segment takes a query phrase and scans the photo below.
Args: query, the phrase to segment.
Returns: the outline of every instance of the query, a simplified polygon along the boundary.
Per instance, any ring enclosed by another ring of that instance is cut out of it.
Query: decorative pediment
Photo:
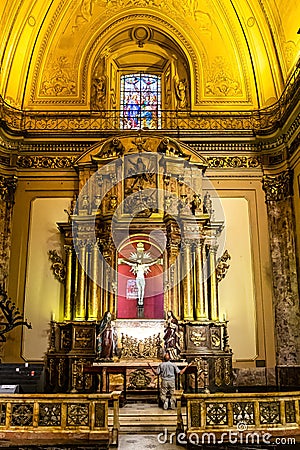
[[[75,162],[75,166],[81,166],[93,164],[99,166],[106,164],[123,156],[141,153],[155,153],[164,155],[164,157],[173,159],[180,158],[192,163],[205,170],[208,165],[206,159],[197,153],[186,144],[184,144],[177,140],[167,137],[162,137],[154,136],[148,137],[146,134],[137,133],[124,136],[115,136],[103,142],[94,145]]]

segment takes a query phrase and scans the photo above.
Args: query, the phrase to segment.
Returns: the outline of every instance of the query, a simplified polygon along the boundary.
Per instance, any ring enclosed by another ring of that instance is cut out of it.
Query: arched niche
[[[122,75],[135,74],[139,73],[159,76],[161,83],[161,109],[180,110],[190,109],[191,103],[191,68],[187,54],[174,38],[154,26],[139,24],[135,25],[131,24],[113,35],[101,45],[94,57],[91,65],[90,78],[91,82],[90,91],[90,110],[121,109],[121,103],[120,88]]]

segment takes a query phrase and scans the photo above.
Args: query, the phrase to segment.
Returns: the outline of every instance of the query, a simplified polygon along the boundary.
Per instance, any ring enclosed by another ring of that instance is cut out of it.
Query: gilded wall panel
[[[131,46],[133,52],[137,53],[144,42],[137,41],[132,32],[132,25],[149,26],[149,36],[145,48],[150,43],[155,44],[158,56],[164,40],[157,42],[155,36],[155,29],[176,41],[188,58],[191,76],[189,81],[193,107],[215,102],[225,106],[236,102],[242,105],[250,105],[255,97],[251,92],[254,88],[253,80],[249,77],[249,61],[241,40],[237,37],[240,32],[238,23],[232,10],[225,13],[216,5],[206,2],[199,8],[195,2],[152,2],[151,7],[143,1],[94,1],[77,2],[75,7],[69,8],[68,13],[60,5],[50,23],[40,48],[32,74],[30,103],[43,105],[80,105],[90,108],[90,97],[95,86],[92,81],[91,68],[97,55],[101,53],[118,57],[125,41]],[[118,49],[114,50],[114,41],[119,43]],[[108,67],[104,79],[111,74]],[[139,7],[143,7],[143,12],[138,11]],[[171,62],[172,56],[171,52],[169,56]],[[82,39],[83,34],[87,39]]]

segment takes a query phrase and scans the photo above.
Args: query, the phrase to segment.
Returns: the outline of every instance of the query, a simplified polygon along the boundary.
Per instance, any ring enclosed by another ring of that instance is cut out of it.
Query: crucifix
[[[131,266],[130,271],[135,275],[136,279],[136,284],[138,292],[138,307],[139,317],[143,316],[144,301],[145,287],[145,275],[151,271],[150,266],[156,264],[160,259],[151,260],[151,256],[150,252],[144,252],[144,245],[141,241],[137,245],[137,252],[132,252],[129,259],[122,258],[120,261],[121,262]],[[151,262],[145,262],[150,261]]]

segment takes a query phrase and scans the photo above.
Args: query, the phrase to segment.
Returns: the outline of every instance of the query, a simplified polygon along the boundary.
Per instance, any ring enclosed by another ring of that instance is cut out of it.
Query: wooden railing
[[[188,444],[191,437],[194,443],[198,436],[198,442],[206,444],[209,437],[212,444],[218,442],[221,436],[223,442],[230,440],[230,436],[234,436],[241,443],[264,443],[258,439],[268,438],[271,442],[275,442],[277,436],[293,436],[294,441],[289,443],[294,443],[296,435],[300,435],[300,392],[256,393],[246,393],[184,394],[187,404],[187,428],[183,429],[181,401],[183,396],[177,391],[177,434],[181,433]]]
[[[0,438],[16,441],[34,440],[52,442],[70,442],[74,439],[81,441],[92,441],[103,448],[118,444],[119,422],[119,391],[105,394],[0,394]],[[108,413],[109,401],[113,402],[114,417],[112,430],[108,426]]]

